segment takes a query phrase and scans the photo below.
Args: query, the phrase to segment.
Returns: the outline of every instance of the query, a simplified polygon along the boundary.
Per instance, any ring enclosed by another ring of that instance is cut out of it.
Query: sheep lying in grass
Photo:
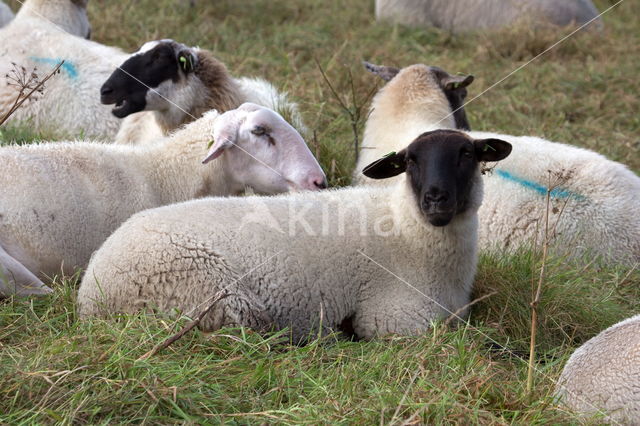
[[[567,407],[576,412],[592,415],[602,412],[607,412],[606,423],[640,424],[640,314],[613,325],[588,341],[574,352],[565,366],[556,386],[556,393]]]
[[[305,128],[296,105],[290,102],[285,94],[279,92],[269,83],[263,80],[246,78],[236,79],[230,76],[224,64],[217,60],[210,51],[164,39],[145,43],[141,48],[117,68],[101,88],[101,101],[105,104],[116,104],[112,111],[117,118],[125,118],[116,139],[120,143],[138,143],[151,140],[168,133],[181,125],[197,119],[206,111],[214,109],[222,112],[236,107],[243,102],[251,102],[276,110],[289,119],[296,129],[304,133]]]
[[[455,128],[465,130],[470,130],[463,104],[467,94],[466,87],[473,82],[474,76],[454,76],[439,68],[420,64],[407,67],[400,72],[398,68],[376,65],[364,62],[366,69],[388,82],[374,97],[364,132],[362,148],[359,154],[353,178],[355,182],[364,183],[371,180],[365,178],[361,172],[367,165],[391,151],[400,149],[398,145],[407,140],[412,140],[418,135],[428,130]],[[388,123],[396,121],[400,125],[390,128]],[[415,111],[419,111],[419,117],[413,118]],[[412,101],[407,104],[407,98]]]
[[[245,104],[220,116],[212,112],[157,144],[146,147],[137,147],[90,143],[59,143],[0,148],[0,295],[41,293],[49,290],[36,276],[42,279],[60,272],[71,275],[75,268],[86,266],[93,251],[124,221],[135,212],[154,207],[209,195],[226,195],[238,193],[248,186],[260,193],[270,194],[295,189],[318,189],[326,186],[324,173],[298,133],[275,112],[252,104]],[[206,155],[206,162],[223,156],[212,164],[205,166],[199,164]],[[212,129],[215,142],[207,155],[207,142],[211,140]]]
[[[640,216],[628,213],[640,210],[640,178],[621,164],[611,161],[592,151],[528,136],[519,137],[492,133],[470,132],[471,136],[477,138],[499,138],[513,144],[513,153],[494,170],[484,175],[485,191],[484,201],[479,211],[479,243],[481,249],[502,251],[530,245],[542,241],[545,230],[546,194],[550,189],[550,233],[556,250],[568,251],[573,255],[589,254],[601,257],[605,261],[633,264],[640,261]],[[430,98],[432,92],[421,74],[417,73],[414,66],[403,69],[374,98],[371,114],[366,125],[365,136],[361,156],[368,159],[373,153],[379,155],[400,149],[402,144],[396,136],[401,130],[403,137],[415,137],[423,131],[433,128],[435,108],[426,108],[423,99]],[[437,112],[444,118],[448,113],[446,107]],[[358,183],[375,182],[362,176]]]
[[[597,18],[599,12],[591,0],[521,0],[515,1],[487,0],[376,0],[376,17],[380,20],[387,20],[397,23],[414,26],[431,26],[441,28],[454,33],[459,33],[477,30],[497,29],[514,25],[547,23],[559,26],[575,24],[581,25],[595,19],[593,26],[602,28],[601,18]]]
[[[2,27],[8,24],[14,17],[14,15],[12,11],[4,2],[0,1],[0,27]]]
[[[13,104],[20,90],[11,80],[5,77],[13,68],[12,62],[24,67],[28,74],[35,68],[41,79],[53,69],[62,59],[66,60],[59,74],[48,80],[43,95],[35,94],[10,118],[9,122],[29,121],[31,128],[67,135],[81,135],[85,137],[113,140],[121,122],[109,112],[109,108],[99,103],[98,94],[100,86],[111,73],[114,67],[128,56],[122,51],[81,38],[89,36],[90,28],[86,13],[86,0],[27,0],[11,23],[0,30],[0,78],[0,116],[4,115]]]
[[[508,155],[511,146],[500,140],[473,140],[456,131],[427,132],[402,151],[378,160],[365,170],[366,175],[380,180],[406,172],[406,177],[390,187],[353,188],[277,197],[255,197],[231,199],[204,199],[141,212],[122,225],[93,256],[79,290],[78,305],[82,317],[120,312],[132,313],[149,307],[167,311],[177,308],[190,315],[204,308],[210,298],[224,288],[230,292],[200,324],[207,331],[235,323],[258,328],[291,327],[294,341],[299,343],[322,326],[325,330],[350,329],[361,339],[388,333],[421,333],[429,327],[430,322],[463,308],[468,302],[476,267],[477,212],[482,196],[482,183],[478,167],[480,161],[497,161]]]

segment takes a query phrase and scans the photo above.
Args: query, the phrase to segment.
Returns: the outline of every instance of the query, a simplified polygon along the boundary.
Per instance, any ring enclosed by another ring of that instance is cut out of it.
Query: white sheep
[[[368,338],[387,333],[420,333],[427,329],[431,322],[464,308],[469,301],[477,259],[477,210],[483,196],[478,161],[497,161],[510,153],[509,144],[498,140],[473,140],[456,131],[439,131],[423,134],[403,151],[374,162],[365,173],[380,180],[406,172],[406,178],[389,187],[352,188],[275,197],[253,197],[230,199],[213,198],[183,203],[138,213],[114,232],[92,258],[79,290],[78,307],[81,317],[119,312],[131,313],[148,308],[170,311],[176,308],[190,315],[202,310],[213,295],[224,289],[231,293],[200,324],[206,331],[233,324],[261,328],[290,327],[296,343],[315,333],[319,325],[328,330],[353,330],[357,338]]]
[[[485,195],[480,211],[479,247],[483,250],[511,250],[541,242],[545,231],[546,193],[550,188],[552,201],[550,208],[550,235],[557,251],[568,252],[576,256],[587,254],[601,257],[605,261],[635,265],[640,259],[640,216],[628,212],[640,210],[640,178],[623,165],[609,160],[593,151],[528,136],[519,137],[494,133],[470,132],[471,136],[477,138],[499,138],[513,144],[513,153],[491,172],[484,175]],[[374,98],[365,130],[365,141],[360,155],[367,161],[373,156],[379,156],[402,148],[402,138],[415,137],[423,131],[432,129],[439,116],[446,123],[449,105],[441,96],[434,96],[428,73],[417,73],[415,64],[402,70]],[[362,176],[357,183],[375,182]],[[358,167],[362,166],[363,160],[358,160]],[[428,101],[434,105],[425,106]]]
[[[137,143],[150,141],[200,117],[206,111],[214,109],[222,112],[236,107],[243,102],[249,102],[265,106],[279,112],[299,131],[304,134],[306,130],[296,105],[289,100],[286,94],[278,92],[274,86],[262,79],[246,78],[234,79],[222,63],[208,50],[188,46],[168,39],[147,42],[117,68],[101,88],[101,101],[105,104],[116,104],[112,111],[116,117],[125,118],[116,139],[118,143]]]
[[[86,13],[86,0],[27,0],[11,23],[0,29],[0,40],[4,40],[0,47],[0,116],[7,112],[16,99],[20,89],[5,76],[13,69],[12,62],[24,67],[29,72],[37,67],[37,74],[42,78],[52,70],[57,63],[64,59],[60,74],[53,77],[47,82],[43,94],[32,97],[10,118],[9,122],[29,122],[30,127],[63,135],[80,136],[113,141],[121,122],[110,113],[110,109],[100,103],[98,94],[100,86],[112,72],[128,55],[120,50],[81,38],[89,35],[90,29]]]
[[[564,405],[575,412],[591,415],[606,412],[606,417],[602,419],[608,423],[623,424],[640,424],[640,315],[636,315],[610,327],[588,341],[574,352],[566,364],[556,386],[556,394]]]
[[[365,62],[364,66],[369,71],[388,82],[374,97],[364,131],[363,139],[353,178],[354,182],[361,183],[371,182],[360,173],[367,165],[389,152],[401,149],[402,141],[411,140],[426,131],[438,129],[455,129],[470,130],[463,104],[467,94],[467,88],[475,78],[470,75],[452,75],[437,67],[418,64],[407,67],[401,70],[393,67],[376,65]]]
[[[14,14],[13,12],[4,2],[0,1],[0,27],[2,27],[6,25],[14,18]]]
[[[245,104],[220,116],[213,111],[157,144],[144,147],[82,142],[2,147],[0,153],[0,295],[38,293],[38,288],[48,290],[41,281],[33,282],[34,275],[41,279],[62,272],[69,274],[87,265],[91,254],[119,225],[135,212],[150,208],[209,195],[226,195],[240,193],[247,185],[260,193],[270,194],[295,189],[319,189],[327,186],[324,173],[299,134],[274,111],[251,104]],[[199,164],[206,155],[206,161],[221,158],[206,167]],[[207,155],[207,144],[212,134],[215,142]]]
[[[526,28],[530,24],[537,25],[545,23],[561,26],[575,24],[582,25],[594,19],[593,27],[599,29],[603,27],[602,20],[598,16],[598,10],[590,0],[480,0],[376,0],[376,19],[413,26],[430,26],[444,29],[453,33],[460,33],[481,30],[493,30],[516,25]]]

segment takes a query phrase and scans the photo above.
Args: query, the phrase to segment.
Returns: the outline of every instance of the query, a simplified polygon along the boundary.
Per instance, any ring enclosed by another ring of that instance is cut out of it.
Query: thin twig
[[[138,361],[147,359],[153,356],[162,350],[165,349],[178,340],[199,324],[202,320],[220,300],[221,300],[231,295],[227,290],[220,290],[213,298],[211,302],[194,320],[189,323],[177,333],[168,338],[148,352],[141,356]]]
[[[348,75],[351,94],[351,100],[353,104],[353,109],[349,107],[339,94],[327,76],[325,71],[316,58],[313,58],[324,80],[331,91],[333,96],[338,102],[343,110],[349,117],[354,139],[354,149],[355,157],[357,160],[359,149],[359,132],[363,116],[362,112],[364,107],[370,100],[377,90],[377,85],[374,84],[361,103],[359,103],[356,94],[356,89],[352,72],[350,68],[348,68]]]
[[[531,325],[530,347],[526,389],[528,395],[531,395],[533,384],[533,376],[535,356],[535,351],[537,327],[537,309],[540,299],[541,291],[545,276],[545,270],[549,244],[549,215],[551,195],[552,188],[550,182],[551,178],[549,176],[549,182],[546,197],[545,226],[543,248],[539,278],[536,291],[532,301],[530,305],[532,310]]]
[[[21,99],[20,97],[23,95],[25,87],[21,88],[15,103],[0,121],[0,126],[4,124],[13,113],[18,110],[25,101],[34,93],[43,87],[46,82],[55,74],[56,74],[65,61],[63,59],[52,71],[29,92]]]

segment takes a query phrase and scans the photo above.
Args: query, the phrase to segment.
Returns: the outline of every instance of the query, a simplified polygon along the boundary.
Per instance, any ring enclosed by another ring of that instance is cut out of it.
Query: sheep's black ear
[[[459,89],[465,88],[471,84],[474,80],[474,75],[453,75],[436,66],[432,66],[431,69],[434,74],[439,81],[441,86],[446,91],[451,91]]]
[[[498,161],[507,157],[512,152],[512,145],[505,141],[498,139],[482,139],[474,141],[478,161]]]
[[[182,49],[184,50],[179,51],[177,57],[180,68],[186,73],[189,73],[194,71],[197,59],[194,53],[186,49]]]
[[[394,77],[400,72],[399,68],[378,65],[372,64],[366,61],[363,61],[363,64],[366,70],[380,77],[386,81],[390,81]]]
[[[397,153],[393,152],[388,154],[382,158],[370,164],[363,169],[362,173],[366,176],[373,179],[384,179],[399,175],[406,170],[405,150]]]

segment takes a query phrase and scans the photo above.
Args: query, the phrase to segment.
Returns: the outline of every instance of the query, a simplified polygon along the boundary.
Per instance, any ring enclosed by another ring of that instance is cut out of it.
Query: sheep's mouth
[[[113,109],[112,110],[112,114],[118,118],[124,118],[131,114],[144,110],[144,103],[141,104],[134,99],[128,98],[124,98],[116,101]]]
[[[112,113],[117,116],[118,116],[118,113],[122,112],[127,106],[128,105],[128,101],[126,99],[122,99],[118,101],[115,104],[114,108],[112,109]]]

